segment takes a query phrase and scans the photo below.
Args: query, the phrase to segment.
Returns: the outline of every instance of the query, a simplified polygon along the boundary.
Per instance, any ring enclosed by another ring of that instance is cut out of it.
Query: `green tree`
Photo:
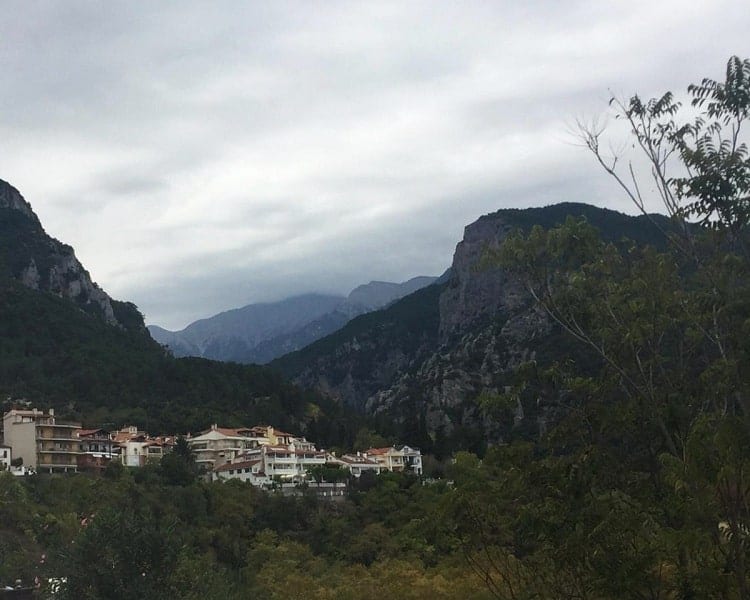
[[[67,581],[62,590],[62,598],[116,600],[127,597],[157,598],[180,595],[174,588],[170,576],[176,565],[180,546],[175,533],[175,523],[162,521],[149,511],[140,511],[129,509],[119,510],[108,508],[96,514],[89,524],[76,539],[75,543],[66,559],[67,567]]]
[[[183,436],[178,436],[174,449],[163,456],[160,462],[160,468],[161,474],[165,481],[172,485],[188,485],[194,482],[198,473],[194,457],[186,440]]]
[[[622,242],[606,244],[586,221],[570,219],[560,227],[512,235],[487,260],[503,266],[520,281],[557,329],[579,342],[582,351],[550,369],[528,367],[514,393],[539,392],[552,373],[559,381],[554,393],[568,411],[527,460],[522,473],[511,449],[490,455],[472,470],[480,487],[459,486],[452,498],[454,528],[468,559],[497,598],[521,598],[533,589],[538,597],[548,597],[550,588],[561,598],[602,597],[655,598],[680,597],[750,597],[747,569],[750,491],[745,473],[750,419],[747,334],[750,327],[750,262],[747,251],[750,165],[742,127],[750,112],[750,61],[731,58],[723,83],[707,79],[688,88],[693,112],[686,118],[671,93],[645,102],[638,97],[611,103],[632,132],[633,146],[645,155],[654,185],[672,221],[653,220],[671,243],[663,250]],[[638,177],[636,163],[629,163],[621,174],[622,157],[607,158],[602,151],[603,128],[582,128],[585,144],[641,211],[647,214],[646,184]]]

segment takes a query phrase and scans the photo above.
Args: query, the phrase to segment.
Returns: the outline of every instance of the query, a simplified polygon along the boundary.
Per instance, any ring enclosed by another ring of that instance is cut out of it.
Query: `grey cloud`
[[[223,309],[307,291],[344,292],[368,279],[402,279],[445,269],[466,224],[496,208],[578,200],[633,211],[568,134],[569,123],[605,110],[609,93],[654,95],[668,89],[679,90],[703,76],[721,77],[724,60],[745,48],[749,13],[741,0],[694,3],[672,0],[621,3],[559,2],[399,2],[147,3],[29,2],[6,1],[0,26],[0,66],[4,79],[0,95],[0,176],[20,187],[52,235],[72,244],[96,280],[114,295],[137,302],[150,321],[174,328]]]

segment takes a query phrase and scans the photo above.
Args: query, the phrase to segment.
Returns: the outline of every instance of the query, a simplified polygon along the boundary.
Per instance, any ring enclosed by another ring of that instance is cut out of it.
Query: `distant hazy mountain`
[[[360,307],[364,309],[359,314],[382,308],[394,301],[399,299],[433,283],[436,279],[435,277],[419,276],[402,283],[394,283],[378,281],[373,281],[367,284],[361,285],[351,291],[346,300],[347,305],[353,307]]]
[[[357,287],[347,297],[334,295],[306,294],[271,303],[259,303],[228,311],[195,322],[180,331],[173,332],[152,324],[148,328],[155,341],[169,347],[175,356],[198,356],[217,360],[250,363],[266,363],[277,357],[299,349],[341,328],[354,317],[383,307],[434,282],[436,278],[423,276],[400,283],[374,281]]]

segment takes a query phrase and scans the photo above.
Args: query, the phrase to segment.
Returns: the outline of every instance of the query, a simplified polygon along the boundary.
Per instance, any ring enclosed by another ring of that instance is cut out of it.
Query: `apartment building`
[[[40,472],[60,472],[77,471],[80,452],[80,444],[77,433],[81,428],[80,424],[56,420],[53,408],[48,413],[35,409],[13,409],[6,413],[3,418],[5,443],[13,449],[13,456],[22,458],[24,466]]]

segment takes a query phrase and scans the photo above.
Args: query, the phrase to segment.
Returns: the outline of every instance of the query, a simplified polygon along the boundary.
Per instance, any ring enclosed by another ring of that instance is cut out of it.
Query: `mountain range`
[[[277,302],[252,304],[196,321],[179,331],[170,331],[155,325],[149,325],[148,329],[155,340],[168,348],[176,357],[197,356],[216,360],[262,364],[303,347],[339,329],[354,317],[383,307],[435,281],[436,277],[419,276],[402,283],[375,281],[357,287],[346,296],[315,294],[300,295]]]
[[[229,425],[266,421],[305,433],[323,445],[350,447],[362,426],[440,455],[464,448],[481,452],[485,445],[507,439],[513,432],[535,437],[555,415],[555,408],[542,403],[520,404],[502,418],[485,413],[481,397],[502,391],[513,383],[514,368],[532,358],[543,364],[570,359],[587,360],[535,306],[518,281],[501,268],[481,266],[486,249],[499,247],[511,231],[558,225],[569,216],[582,217],[599,229],[604,239],[618,244],[624,237],[638,244],[664,245],[665,216],[635,217],[579,203],[564,203],[542,208],[498,210],[467,226],[446,275],[434,281],[424,277],[401,284],[372,283],[354,290],[348,297],[309,295],[267,305],[253,305],[200,321],[187,328],[201,333],[204,343],[216,323],[241,329],[247,321],[245,360],[260,362],[308,339],[319,339],[271,361],[268,367],[174,357],[150,336],[135,305],[112,299],[92,281],[70,247],[48,236],[31,208],[14,187],[0,181],[0,395],[10,398],[27,398],[93,425],[130,422],[155,431],[191,431],[217,420]]]
[[[153,433],[197,431],[216,421],[230,427],[251,423],[272,423],[287,430],[314,433],[321,444],[350,446],[360,425],[359,417],[343,406],[315,392],[306,391],[286,381],[280,374],[264,367],[212,361],[198,358],[175,358],[150,337],[139,310],[131,303],[114,300],[95,283],[69,246],[47,235],[33,209],[16,188],[0,179],[0,410],[24,402],[42,408],[54,408],[61,418],[79,421],[86,426],[111,428],[131,424]]]
[[[518,427],[535,437],[554,416],[554,407],[535,404],[517,407],[503,419],[491,418],[483,410],[480,399],[488,394],[497,394],[513,384],[514,369],[521,363],[535,358],[541,365],[567,359],[585,361],[590,359],[541,312],[519,282],[498,267],[482,267],[482,258],[488,249],[498,248],[513,230],[529,231],[535,224],[547,229],[563,222],[570,216],[584,218],[599,230],[603,239],[617,244],[625,240],[662,247],[667,243],[662,231],[670,227],[667,217],[656,215],[634,217],[580,203],[563,203],[542,208],[504,209],[482,217],[465,228],[463,239],[458,244],[447,277],[406,297],[384,309],[355,318],[338,331],[302,349],[269,363],[301,386],[311,388],[376,419],[381,428],[390,426],[418,445],[442,453],[466,447],[481,453],[485,444],[504,440]]]

